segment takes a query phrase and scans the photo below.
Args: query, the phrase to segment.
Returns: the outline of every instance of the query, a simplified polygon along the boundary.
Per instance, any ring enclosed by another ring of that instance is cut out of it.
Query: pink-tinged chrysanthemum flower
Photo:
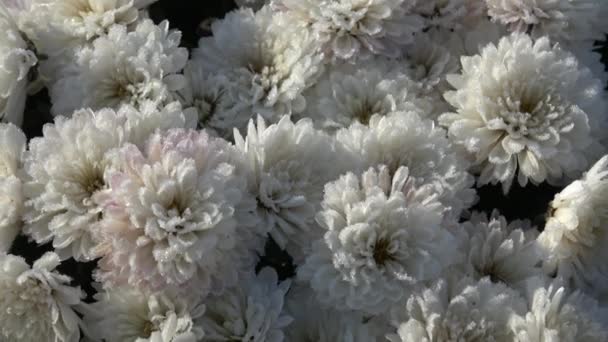
[[[255,223],[255,201],[246,191],[246,177],[236,153],[230,145],[222,139],[209,137],[206,133],[180,129],[173,129],[164,134],[156,133],[151,136],[143,151],[132,145],[127,145],[112,153],[113,167],[104,177],[110,188],[99,196],[104,209],[97,252],[102,258],[97,278],[109,286],[127,283],[137,287],[159,290],[167,286],[195,289],[197,294],[204,295],[210,291],[219,292],[227,285],[234,284],[241,269],[249,262],[255,262],[255,257],[249,253],[261,247],[262,242],[247,228]]]

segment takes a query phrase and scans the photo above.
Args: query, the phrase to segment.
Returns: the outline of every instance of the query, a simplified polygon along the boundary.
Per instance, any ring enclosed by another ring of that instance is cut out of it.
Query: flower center
[[[366,99],[355,109],[354,113],[354,116],[360,123],[364,125],[368,125],[371,118],[375,112],[374,105],[367,99]]]
[[[374,246],[373,251],[373,258],[376,264],[380,266],[384,266],[387,262],[395,260],[394,256],[390,250],[389,245],[390,247],[390,242],[387,238],[382,238],[377,240]]]
[[[156,331],[156,329],[154,325],[151,321],[147,320],[149,321],[144,322],[142,330],[142,337],[149,338],[154,331]]]

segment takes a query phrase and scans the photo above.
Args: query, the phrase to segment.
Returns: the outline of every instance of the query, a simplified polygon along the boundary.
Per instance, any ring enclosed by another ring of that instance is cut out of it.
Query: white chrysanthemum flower
[[[12,244],[21,227],[21,217],[23,210],[23,203],[24,201],[22,189],[22,161],[24,153],[26,149],[26,137],[20,129],[11,124],[0,124],[0,144],[1,148],[0,153],[0,253],[8,251]]]
[[[19,342],[44,341],[67,342],[78,342],[80,337],[79,327],[80,321],[72,307],[79,305],[84,294],[79,289],[68,286],[71,278],[53,271],[60,263],[58,256],[49,252],[36,261],[32,268],[20,257],[0,253],[0,309],[0,340],[4,341]]]
[[[478,0],[427,0],[416,2],[413,12],[419,14],[424,20],[424,26],[426,29],[439,28],[449,30],[457,30],[473,26],[475,22],[481,20],[486,13],[485,2]]]
[[[525,311],[525,302],[518,293],[503,284],[493,283],[487,278],[476,281],[466,278],[458,282],[451,282],[440,280],[425,290],[410,297],[406,306],[393,312],[397,333],[386,336],[390,342],[402,342],[419,341],[423,342],[446,341],[513,341],[513,336],[509,328],[509,319],[511,315]]]
[[[371,168],[359,178],[354,173],[349,173],[326,185],[322,209],[317,216],[317,221],[326,231],[324,237],[314,243],[312,251],[298,271],[298,278],[309,282],[320,302],[342,310],[360,310],[373,315],[386,311],[390,306],[405,300],[416,286],[440,276],[447,266],[458,261],[455,238],[442,224],[445,208],[438,200],[437,189],[429,185],[418,185],[420,181],[411,177],[407,167],[400,167],[392,174],[388,167],[383,165],[376,168]]]
[[[24,185],[24,192],[27,199],[24,217],[24,232],[29,235],[38,243],[53,242],[53,246],[62,258],[73,257],[78,260],[91,260],[94,243],[91,233],[101,216],[101,208],[94,200],[94,195],[105,186],[103,175],[108,163],[105,155],[108,150],[120,146],[124,137],[120,122],[103,111],[96,113],[89,110],[78,111],[71,119],[62,116],[57,117],[53,125],[46,125],[43,130],[43,136],[32,139],[24,161],[24,167],[28,177]]]
[[[130,287],[118,287],[95,294],[96,302],[86,305],[82,310],[84,314],[83,322],[87,328],[86,333],[88,337],[96,341],[131,342],[193,342],[200,341],[204,335],[203,328],[193,322],[205,312],[205,306],[199,303],[194,305],[183,298],[166,293],[159,293],[150,295]]]
[[[516,174],[519,185],[524,186],[530,181],[536,185],[543,182],[556,183],[564,177],[575,178],[588,166],[591,160],[599,156],[604,148],[598,144],[598,137],[603,135],[605,123],[604,114],[603,86],[599,80],[594,79],[589,69],[581,67],[571,54],[551,44],[546,37],[534,41],[526,34],[514,34],[500,40],[498,45],[490,44],[483,49],[480,55],[462,58],[463,72],[459,75],[450,75],[448,80],[457,90],[445,93],[445,98],[455,109],[457,113],[446,113],[439,118],[441,124],[447,127],[452,141],[464,147],[475,159],[475,166],[480,170],[479,185],[502,182],[504,192],[508,192]]]
[[[454,220],[458,219],[464,210],[468,209],[476,199],[475,191],[471,187],[475,181],[467,171],[469,163],[459,151],[455,149],[445,136],[445,131],[437,126],[430,120],[423,120],[414,112],[396,112],[384,117],[377,116],[372,117],[367,127],[356,122],[348,128],[337,131],[337,140],[352,155],[359,156],[360,164],[357,168],[359,172],[381,164],[387,165],[392,172],[396,171],[400,166],[406,166],[412,176],[422,181],[426,184],[432,184],[438,188],[439,200],[442,204],[450,208],[450,214],[445,217]]]
[[[605,19],[607,9],[605,1],[587,0],[485,0],[488,10],[488,15],[494,20],[508,26],[510,30],[518,32],[529,32],[535,37],[548,36],[556,40],[570,41],[577,40],[604,40],[604,35],[608,30]]]
[[[64,259],[71,256],[79,260],[89,260],[93,258],[92,249],[96,244],[92,236],[102,215],[102,208],[95,198],[98,192],[107,186],[103,176],[110,163],[105,153],[128,141],[141,146],[148,135],[156,130],[185,125],[186,121],[178,103],[173,103],[160,110],[152,103],[142,104],[142,112],[126,104],[117,111],[103,109],[98,111],[82,110],[75,113],[72,118],[57,117],[54,125],[44,126],[43,137],[32,138],[29,151],[25,154],[24,167],[28,177],[24,186],[25,195],[27,200],[24,218],[25,224],[24,231],[40,244],[52,241],[55,249]]]
[[[230,86],[230,79],[222,73],[216,74],[209,73],[204,64],[207,63],[202,59],[197,58],[189,60],[184,70],[184,75],[187,80],[187,86],[178,92],[183,103],[196,110],[196,122],[197,128],[203,128],[213,133],[218,136],[228,139],[232,138],[234,128],[243,129],[251,118],[251,114],[244,111],[248,107],[244,102],[235,101],[229,92]]]
[[[482,213],[474,213],[470,219],[462,225],[462,243],[461,248],[466,257],[463,265],[465,274],[475,279],[488,277],[495,282],[502,282],[511,287],[518,285],[527,278],[541,274],[541,257],[536,244],[537,230],[531,227],[529,222],[516,220],[508,223],[506,219],[495,210],[490,217]]]
[[[514,335],[513,341],[522,342],[582,341],[595,342],[608,341],[608,313],[605,308],[600,308],[595,300],[578,291],[570,292],[557,281],[547,284],[545,279],[533,279],[528,280],[526,295],[528,307],[525,313],[511,316],[510,325]]]
[[[107,286],[127,284],[156,291],[171,286],[203,297],[210,291],[219,292],[236,282],[241,269],[256,261],[255,253],[263,247],[263,238],[249,228],[256,224],[254,199],[246,190],[246,176],[237,152],[225,140],[209,137],[206,133],[190,130],[174,129],[164,133],[154,133],[142,151],[130,143],[111,153],[112,167],[105,175],[109,188],[98,197],[104,209],[98,237],[100,244],[96,251],[102,257],[97,276]]]
[[[222,295],[209,297],[205,300],[206,308],[205,314],[195,322],[205,330],[204,341],[215,342],[223,341],[254,342],[280,342],[284,341],[283,329],[293,320],[284,311],[284,298],[289,288],[290,282],[285,280],[279,284],[278,277],[275,271],[270,268],[263,268],[258,275],[247,281],[242,282],[239,286],[229,289]]]
[[[258,206],[258,214],[261,218],[260,227],[266,229],[281,248],[287,249],[290,255],[300,261],[312,241],[321,235],[320,229],[315,226],[314,215],[320,204],[323,194],[323,185],[338,176],[345,167],[339,160],[344,157],[335,151],[333,141],[328,135],[315,129],[310,119],[303,119],[294,124],[287,115],[276,124],[267,126],[262,118],[258,116],[257,125],[251,120],[248,127],[247,136],[243,137],[235,130],[235,145],[244,155],[249,167],[253,169],[249,183],[250,191],[255,194]]]
[[[86,45],[98,37],[106,35],[114,25],[127,26],[135,23],[139,16],[138,10],[143,8],[156,0],[28,0],[18,17],[19,26],[23,29],[34,42],[38,50],[51,58],[51,63],[56,62],[55,59],[67,57],[62,55],[71,53],[77,48]]]
[[[294,19],[310,27],[324,46],[322,50],[330,52],[333,57],[344,59],[349,59],[355,56],[365,56],[370,54],[381,54],[390,57],[399,56],[401,47],[411,42],[414,35],[423,29],[424,21],[419,15],[412,13],[412,9],[414,2],[401,0],[279,0],[274,3],[275,7],[288,13]]]
[[[551,203],[551,213],[548,219],[544,230],[538,238],[539,244],[545,255],[544,266],[548,272],[555,273],[569,282],[573,286],[597,295],[608,295],[608,264],[600,260],[608,260],[608,199],[606,195],[608,191],[608,156],[603,156],[586,174],[582,179],[573,182],[558,194]]]
[[[310,85],[322,69],[322,55],[317,51],[315,43],[316,37],[303,26],[295,24],[285,14],[271,11],[268,6],[255,13],[250,9],[241,9],[227,14],[223,20],[215,22],[212,27],[213,36],[200,39],[198,48],[193,53],[195,59],[201,59],[202,70],[209,74],[221,74],[227,79],[230,98],[237,111],[231,114],[231,119],[238,129],[245,129],[247,120],[258,113],[268,120],[275,122],[283,115],[300,112],[307,106],[301,92]]]
[[[353,311],[346,312],[325,308],[316,299],[311,289],[305,286],[292,286],[287,296],[286,304],[287,312],[295,319],[285,330],[286,340],[290,342],[307,342],[311,341],[320,342],[365,342],[384,341],[383,337],[383,333],[378,333],[379,327],[374,326],[374,322],[367,319],[361,313]]]
[[[85,107],[96,109],[108,107],[115,109],[126,103],[137,107],[150,100],[162,105],[177,99],[176,92],[186,86],[186,81],[180,73],[186,63],[188,55],[187,49],[179,47],[181,36],[179,31],[169,30],[168,22],[164,21],[157,26],[151,20],[147,19],[138,23],[133,30],[128,30],[125,26],[115,25],[110,28],[108,34],[96,39],[92,44],[79,50],[77,60],[62,69],[61,78],[51,84],[50,94],[53,105],[52,110],[54,115],[70,115],[74,110]]]
[[[23,113],[25,105],[26,95],[26,89],[28,81],[28,74],[31,68],[37,63],[37,59],[34,53],[29,49],[28,45],[21,35],[8,10],[0,3],[0,39],[0,121],[5,122],[10,122],[20,126],[23,120]]]
[[[422,116],[428,116],[433,104],[417,97],[418,85],[405,73],[406,65],[400,62],[380,57],[358,62],[357,64],[345,63],[331,67],[324,76],[310,89],[305,93],[307,100],[307,109],[304,115],[312,118],[316,126],[331,130],[350,126],[350,124],[357,121],[365,125],[375,115],[385,116],[394,111],[414,111]]]

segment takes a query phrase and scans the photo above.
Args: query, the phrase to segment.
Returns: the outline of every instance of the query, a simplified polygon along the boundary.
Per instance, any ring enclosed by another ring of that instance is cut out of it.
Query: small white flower
[[[28,82],[28,74],[31,68],[37,63],[37,59],[34,53],[30,49],[21,34],[13,20],[12,15],[4,5],[0,4],[0,40],[0,122],[10,122],[20,126],[23,120],[23,113],[25,105],[26,95],[26,89]]]
[[[246,279],[237,287],[227,290],[223,295],[206,298],[206,313],[196,321],[205,331],[204,341],[214,342],[225,341],[252,342],[280,342],[284,341],[283,329],[293,320],[284,311],[284,298],[289,288],[290,282],[285,280],[279,284],[276,272],[270,268],[263,268],[257,276]]]
[[[580,341],[599,342],[608,340],[608,316],[605,308],[600,308],[595,300],[578,291],[570,292],[557,281],[547,284],[544,279],[533,278],[528,281],[526,293],[527,304],[528,308],[525,313],[512,315],[510,325],[515,338],[511,341],[524,342]]]
[[[588,68],[580,67],[574,56],[549,42],[546,37],[534,41],[526,34],[514,34],[501,39],[498,45],[488,44],[479,55],[462,58],[462,74],[449,76],[448,80],[457,90],[445,93],[446,100],[455,108],[456,112],[442,115],[439,120],[441,124],[447,127],[452,140],[466,149],[475,159],[475,166],[481,172],[478,185],[502,183],[504,193],[508,192],[515,177],[520,185],[525,186],[530,180],[534,185],[546,181],[552,184],[559,182],[564,177],[575,178],[589,165],[590,161],[600,156],[604,148],[598,144],[598,136],[603,135],[605,103],[602,97],[604,87],[599,80],[594,79]]]
[[[97,109],[108,107],[117,109],[125,103],[138,107],[151,100],[162,106],[176,99],[176,92],[186,86],[186,81],[180,73],[186,63],[188,55],[187,49],[179,47],[181,36],[180,32],[169,29],[167,20],[156,26],[150,19],[139,21],[133,31],[124,26],[116,25],[110,27],[108,34],[96,39],[91,45],[80,49],[76,61],[62,68],[59,79],[51,83],[50,94],[53,105],[52,110],[54,115],[70,115],[74,110],[86,107]]]
[[[475,191],[471,187],[475,181],[467,171],[469,163],[460,151],[456,150],[446,137],[443,129],[435,125],[433,121],[421,119],[415,112],[395,112],[383,117],[373,116],[367,126],[355,122],[348,128],[338,131],[336,137],[338,141],[346,151],[358,159],[358,165],[353,168],[360,172],[384,163],[393,173],[401,166],[406,166],[412,176],[427,184],[432,184],[436,187],[440,202],[451,210],[445,218],[454,222],[461,216],[462,212],[470,207],[476,199]]]
[[[397,57],[400,53],[400,48],[412,41],[414,35],[423,29],[424,21],[420,16],[412,12],[413,2],[402,0],[279,0],[274,3],[275,7],[288,13],[293,19],[311,27],[313,31],[323,45],[323,50],[330,52],[332,56],[341,59],[349,59],[355,56],[365,56],[370,54],[381,54],[390,57]]]
[[[423,342],[446,341],[513,341],[513,336],[508,325],[511,314],[525,312],[525,303],[519,294],[505,285],[493,283],[487,278],[476,281],[466,278],[458,282],[441,280],[426,289],[409,298],[407,305],[393,312],[393,319],[397,328],[396,334],[387,335],[388,340],[392,342],[402,342],[419,341]]]
[[[608,27],[605,20],[607,5],[605,1],[585,0],[485,0],[488,10],[488,15],[494,20],[508,26],[510,30],[518,32],[529,32],[535,37],[548,36],[552,39],[569,41],[574,40],[604,40],[604,32],[608,32]]]
[[[69,342],[78,342],[80,337],[79,326],[80,320],[72,308],[81,303],[81,299],[84,295],[80,290],[69,286],[70,278],[53,271],[61,262],[56,254],[49,252],[36,261],[32,268],[20,257],[0,253],[0,309],[0,337],[1,341],[21,342],[42,341]]]
[[[326,308],[314,298],[314,293],[306,286],[292,286],[287,296],[286,306],[288,313],[295,319],[285,330],[286,340],[290,342],[307,342],[311,341],[320,342],[361,342],[384,341],[382,327],[375,326],[373,321],[369,321],[364,315],[359,312],[353,311],[344,312]]]
[[[0,144],[1,148],[0,153],[0,253],[8,251],[14,239],[20,230],[21,226],[21,216],[23,212],[23,207],[24,201],[22,189],[22,161],[24,153],[26,149],[26,137],[20,129],[11,124],[0,124]]]
[[[540,246],[543,250],[545,259],[544,266],[548,272],[554,273],[563,278],[576,288],[582,289],[595,295],[608,295],[608,265],[600,260],[608,259],[608,251],[605,247],[608,243],[608,200],[606,196],[608,189],[608,156],[603,156],[586,174],[582,179],[574,181],[558,194],[551,203],[551,213],[548,219],[544,230],[538,238]]]
[[[87,336],[95,341],[135,342],[199,342],[204,335],[203,329],[193,322],[205,312],[205,305],[188,303],[185,299],[169,293],[147,294],[130,287],[118,287],[95,294],[96,302],[86,305],[82,310],[84,314],[83,321],[86,327]]]
[[[163,133],[158,132],[151,135],[144,149],[128,144],[110,154],[112,166],[104,176],[109,188],[99,194],[98,198],[103,208],[103,219],[98,230],[99,245],[95,253],[102,257],[96,277],[108,286],[127,284],[156,291],[172,286],[189,295],[204,296],[211,291],[217,293],[236,282],[240,271],[256,261],[255,253],[263,248],[262,236],[249,228],[256,223],[254,198],[246,191],[246,172],[237,152],[224,140],[210,137],[203,131],[173,129]]]
[[[330,130],[347,127],[352,123],[358,121],[366,126],[373,115],[383,116],[395,111],[414,111],[423,117],[428,116],[433,104],[417,98],[418,86],[405,72],[406,67],[404,63],[380,57],[376,57],[370,60],[360,61],[354,64],[344,63],[329,68],[324,76],[306,93],[307,101],[307,109],[304,115],[312,118],[316,126]]]
[[[540,267],[541,257],[536,244],[537,230],[531,227],[529,222],[516,220],[509,223],[495,209],[489,218],[485,214],[476,213],[466,222],[462,226],[461,248],[466,256],[464,266],[464,270],[467,275],[475,279],[488,277],[495,282],[502,282],[509,286],[521,285],[522,281],[528,278],[543,273]]]
[[[320,302],[342,310],[359,310],[373,315],[386,311],[389,307],[407,299],[413,289],[426,281],[435,279],[451,264],[458,261],[455,237],[441,224],[446,208],[441,205],[435,188],[429,185],[419,185],[419,181],[411,176],[407,167],[400,167],[394,171],[385,166],[368,169],[359,179],[354,173],[349,173],[326,185],[322,209],[317,216],[317,221],[326,231],[324,237],[313,244],[313,249],[302,266],[298,270],[298,278],[309,282]]]
[[[241,130],[245,128],[247,120],[257,113],[266,119],[276,123],[282,115],[300,112],[307,106],[301,92],[311,84],[322,69],[322,55],[317,51],[315,43],[316,37],[305,27],[295,23],[283,13],[274,12],[266,7],[256,13],[249,9],[241,9],[227,14],[223,20],[217,21],[212,25],[213,36],[202,38],[197,49],[193,53],[195,59],[199,59],[204,72],[215,75],[220,74],[228,80],[228,94],[234,106],[238,106],[230,119]]]

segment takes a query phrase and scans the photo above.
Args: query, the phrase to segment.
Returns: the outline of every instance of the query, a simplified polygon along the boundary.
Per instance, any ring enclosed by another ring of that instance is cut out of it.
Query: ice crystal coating
[[[176,92],[186,86],[185,77],[179,73],[186,64],[188,53],[186,49],[179,47],[182,32],[169,29],[167,20],[157,26],[150,19],[139,21],[133,30],[127,30],[126,26],[117,25],[110,27],[107,34],[95,40],[92,44],[79,50],[76,61],[61,69],[61,77],[50,86],[50,93],[53,104],[52,111],[54,115],[70,115],[74,110],[85,107],[96,109],[107,107],[116,109],[125,103],[138,107],[151,100],[162,106],[177,99]]]
[[[25,105],[26,95],[26,88],[28,84],[28,74],[30,70],[37,62],[37,57],[25,41],[11,15],[3,3],[0,3],[0,39],[0,122],[10,122],[20,126],[23,120],[23,113]]]
[[[306,94],[308,106],[305,115],[312,118],[316,125],[327,130],[335,130],[339,128],[348,127],[351,123],[356,122],[366,125],[374,115],[384,116],[395,111],[414,111],[423,117],[428,116],[433,104],[415,96],[419,93],[418,85],[405,73],[407,64],[384,58],[377,57],[372,59],[359,62],[355,64],[345,63],[329,68],[326,73]]]
[[[481,173],[478,180],[478,185],[502,183],[504,193],[508,192],[515,177],[521,186],[525,186],[529,181],[536,185],[545,181],[554,184],[565,177],[576,178],[604,149],[597,138],[603,134],[605,103],[601,96],[603,89],[601,82],[593,77],[588,68],[580,67],[574,56],[554,45],[545,37],[535,41],[525,34],[513,34],[501,39],[497,45],[489,44],[478,55],[462,58],[462,74],[449,76],[448,80],[457,90],[445,93],[446,99],[457,111],[440,116],[440,123],[448,128],[451,140],[465,148],[475,158],[475,166]]]
[[[514,337],[513,341],[522,342],[576,341],[600,342],[608,340],[608,323],[606,309],[600,307],[595,300],[578,291],[570,291],[561,285],[559,281],[548,283],[543,279],[533,278],[528,281],[526,292],[527,306],[526,314],[512,315],[510,324]]]
[[[407,298],[415,287],[436,277],[458,258],[454,236],[442,224],[445,209],[438,200],[439,196],[431,185],[419,185],[419,181],[412,177],[407,167],[400,167],[393,173],[385,165],[371,168],[360,177],[352,173],[345,174],[337,180],[326,185],[322,209],[317,216],[317,221],[326,231],[324,237],[313,244],[313,249],[298,271],[298,278],[309,281],[321,303],[332,305],[341,310],[352,309],[374,314],[382,313],[389,307]]]
[[[323,187],[326,182],[336,178],[345,167],[339,160],[343,157],[335,150],[333,140],[324,133],[315,129],[310,119],[303,119],[294,123],[287,117],[283,117],[278,123],[268,126],[260,116],[256,122],[250,121],[245,138],[235,131],[235,144],[253,170],[249,183],[252,193],[256,195],[258,214],[261,218],[260,227],[267,230],[281,248],[285,248],[296,259],[301,260],[311,241],[320,236],[320,230],[315,226],[314,217],[323,196]]]
[[[608,265],[597,260],[605,260],[608,256],[605,246],[608,242],[608,200],[606,196],[608,189],[608,156],[604,156],[579,180],[573,182],[555,196],[550,206],[550,215],[543,231],[538,239],[545,258],[544,266],[548,272],[554,273],[568,281],[570,285],[597,295],[608,295]]]
[[[487,277],[475,282],[466,278],[456,284],[443,280],[438,281],[430,287],[410,297],[406,306],[394,311],[393,315],[397,330],[395,334],[387,335],[389,341],[396,342],[422,341],[426,342],[437,341],[513,341],[513,335],[509,327],[509,319],[511,315],[525,311],[525,303],[519,294],[505,285],[493,283]]]
[[[508,26],[510,30],[518,32],[529,32],[535,37],[548,36],[553,39],[566,41],[581,40],[604,40],[604,33],[608,31],[605,18],[607,8],[605,1],[585,0],[485,0],[488,10],[488,15],[494,20]]]
[[[373,116],[367,126],[357,123],[352,124],[349,128],[338,131],[336,136],[339,143],[350,153],[359,159],[359,165],[355,168],[361,171],[382,164],[386,165],[393,173],[401,166],[406,166],[412,176],[427,184],[432,184],[438,189],[439,199],[442,204],[450,208],[450,214],[445,218],[453,220],[459,218],[463,211],[469,208],[476,199],[475,191],[471,187],[474,182],[473,177],[466,171],[469,166],[469,162],[448,140],[443,129],[435,125],[433,121],[422,119],[415,112],[396,112],[384,117]]]
[[[203,327],[205,334],[204,341],[273,342],[281,342],[285,340],[283,330],[292,321],[291,317],[284,312],[284,297],[289,289],[290,281],[279,282],[276,272],[270,268],[264,268],[255,276],[250,277],[245,284],[228,290],[222,295],[208,298],[205,302],[207,307],[205,314],[196,322]]]
[[[540,268],[541,258],[536,241],[539,232],[530,226],[529,222],[516,220],[509,222],[495,210],[489,217],[485,214],[475,213],[470,219],[461,226],[464,233],[461,238],[463,243],[461,247],[466,256],[464,266],[464,270],[467,275],[475,279],[488,277],[495,282],[501,282],[511,287],[521,285],[521,282],[528,278],[542,273]]]
[[[235,283],[240,272],[257,258],[252,254],[260,248],[258,235],[250,229],[255,223],[255,200],[246,191],[245,175],[237,154],[231,146],[222,139],[209,137],[204,131],[173,129],[165,133],[153,133],[142,151],[129,143],[112,153],[112,167],[104,176],[109,188],[99,197],[104,210],[99,232],[100,245],[95,250],[102,257],[97,277],[108,286],[125,284],[153,290],[161,290],[168,286],[176,287],[193,295],[205,296],[209,291],[218,292]]]
[[[22,187],[22,161],[26,146],[26,137],[20,129],[11,124],[0,124],[0,144],[1,148],[0,153],[0,253],[7,252],[21,227],[21,216],[23,212],[23,207],[24,201]]]
[[[249,9],[241,9],[230,13],[222,20],[214,23],[212,27],[213,36],[202,38],[199,43],[199,47],[194,52],[194,59],[199,59],[204,72],[212,75],[221,74],[227,81],[229,100],[235,108],[228,118],[242,131],[253,114],[260,114],[267,120],[275,122],[283,115],[302,111],[306,105],[302,92],[317,76],[322,69],[321,61],[323,56],[315,46],[316,37],[304,27],[296,24],[283,13],[276,13],[266,7],[256,13]]]
[[[0,254],[0,308],[0,338],[4,341],[26,342],[34,341],[78,342],[80,338],[79,324],[80,320],[72,308],[80,304],[83,295],[80,290],[69,286],[70,278],[53,270],[60,264],[58,255],[48,252],[35,262],[31,268],[21,257],[8,254]]]
[[[373,54],[379,54],[391,57],[397,57],[400,53],[400,48],[412,41],[414,35],[423,29],[424,21],[420,16],[412,12],[413,2],[402,0],[279,0],[275,2],[275,7],[286,12],[294,19],[312,28],[324,51],[330,52],[333,57],[341,59],[349,59],[355,56],[363,56]]]
[[[96,302],[85,306],[83,320],[87,328],[87,336],[95,341],[136,342],[193,342],[200,341],[204,335],[204,330],[193,322],[205,312],[205,306],[201,304],[192,304],[172,294],[162,293],[150,295],[130,287],[118,287],[95,294]]]

